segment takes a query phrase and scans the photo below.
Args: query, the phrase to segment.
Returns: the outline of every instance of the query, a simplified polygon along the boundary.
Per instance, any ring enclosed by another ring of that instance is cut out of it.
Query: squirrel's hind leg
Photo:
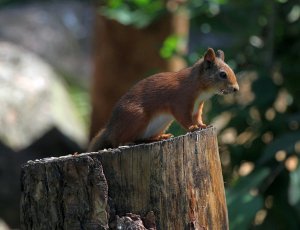
[[[150,143],[164,140],[174,137],[173,134],[169,133],[165,134],[162,134],[155,136],[145,139],[137,140],[136,142],[137,144],[146,143]]]

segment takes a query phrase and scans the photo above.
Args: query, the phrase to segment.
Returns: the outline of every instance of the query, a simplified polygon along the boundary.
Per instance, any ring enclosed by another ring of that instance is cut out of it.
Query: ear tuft
[[[217,50],[216,55],[216,56],[224,61],[225,57],[224,52],[221,50]]]
[[[208,49],[205,54],[204,56],[204,60],[208,62],[214,62],[215,60],[216,55],[215,54],[214,50],[212,48],[208,48]]]

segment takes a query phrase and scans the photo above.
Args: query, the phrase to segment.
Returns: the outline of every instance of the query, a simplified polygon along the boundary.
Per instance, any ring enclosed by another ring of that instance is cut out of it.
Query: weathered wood
[[[74,156],[55,158],[47,158],[42,160],[32,161],[28,162],[23,168],[21,178],[22,185],[21,206],[21,229],[35,230],[52,229],[108,229],[107,202],[107,184],[103,172],[101,164],[98,160],[85,155],[86,156]]]
[[[144,216],[150,211],[154,211],[156,218],[156,223],[158,229],[228,229],[227,211],[221,167],[218,152],[218,145],[216,136],[216,132],[214,128],[208,128],[208,129],[192,133],[165,141],[151,144],[134,146],[129,148],[121,148],[110,151],[104,151],[99,155],[109,186],[109,195],[115,203],[115,209],[118,214],[124,214],[130,212]]]
[[[101,226],[105,229],[106,213],[106,187],[105,179],[102,175],[101,164],[108,183],[108,192],[113,204],[110,209],[115,211],[117,215],[124,215],[128,213],[138,214],[145,220],[145,216],[153,211],[156,225],[157,229],[228,229],[227,211],[215,128],[209,128],[204,130],[186,134],[186,135],[160,142],[106,150],[96,153],[92,153],[35,162],[30,162],[23,168],[22,185],[22,200],[21,208],[23,229],[48,229],[62,228],[69,229],[101,229],[93,226]],[[79,228],[82,223],[89,224],[89,227]],[[150,217],[153,227],[154,217]],[[147,228],[147,223],[143,223]]]

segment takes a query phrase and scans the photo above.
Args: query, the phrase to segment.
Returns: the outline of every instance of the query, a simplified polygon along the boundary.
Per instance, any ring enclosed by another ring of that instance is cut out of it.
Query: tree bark
[[[102,173],[100,161],[102,163],[104,174],[107,179],[109,196],[112,200],[110,207],[117,215],[125,215],[129,213],[140,215],[144,221],[145,228],[149,219],[153,228],[153,221],[158,229],[228,229],[228,221],[224,189],[215,128],[206,129],[164,141],[101,151],[97,153],[92,153],[28,163],[23,169],[22,182],[21,220],[23,229],[47,229],[55,228],[50,226],[58,226],[67,229],[100,229],[91,227],[87,228],[79,228],[84,224],[105,228],[107,219],[105,213],[107,201],[107,193],[105,179]]]
[[[54,158],[46,158],[42,160],[30,161],[22,168],[21,181],[21,229],[35,230],[52,229],[108,229],[107,200],[107,185],[101,164],[97,159],[94,159],[87,155],[75,155],[66,157]]]
[[[130,212],[144,216],[150,211],[154,211],[157,227],[159,229],[228,229],[227,211],[221,167],[218,152],[218,145],[216,136],[216,132],[214,128],[208,128],[208,129],[192,133],[165,141],[157,143],[136,146],[128,148],[120,148],[113,151],[105,151],[101,153],[100,157],[109,187],[109,195],[115,203],[116,213],[121,215]]]

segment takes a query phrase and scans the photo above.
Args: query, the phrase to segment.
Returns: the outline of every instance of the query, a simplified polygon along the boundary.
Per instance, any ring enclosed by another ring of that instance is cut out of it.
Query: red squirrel
[[[175,119],[186,131],[193,131],[207,127],[202,120],[202,113],[204,101],[216,94],[223,95],[235,92],[239,90],[239,86],[235,75],[233,71],[224,61],[224,53],[221,49],[216,52],[211,48],[208,48],[203,58],[199,60],[192,66],[181,70],[177,72],[165,72],[156,74],[142,80],[132,87],[126,94],[122,96],[113,109],[111,117],[107,124],[92,140],[89,147],[89,151],[97,151],[106,148],[114,148],[129,143],[152,142],[170,138],[173,135],[164,133]]]

